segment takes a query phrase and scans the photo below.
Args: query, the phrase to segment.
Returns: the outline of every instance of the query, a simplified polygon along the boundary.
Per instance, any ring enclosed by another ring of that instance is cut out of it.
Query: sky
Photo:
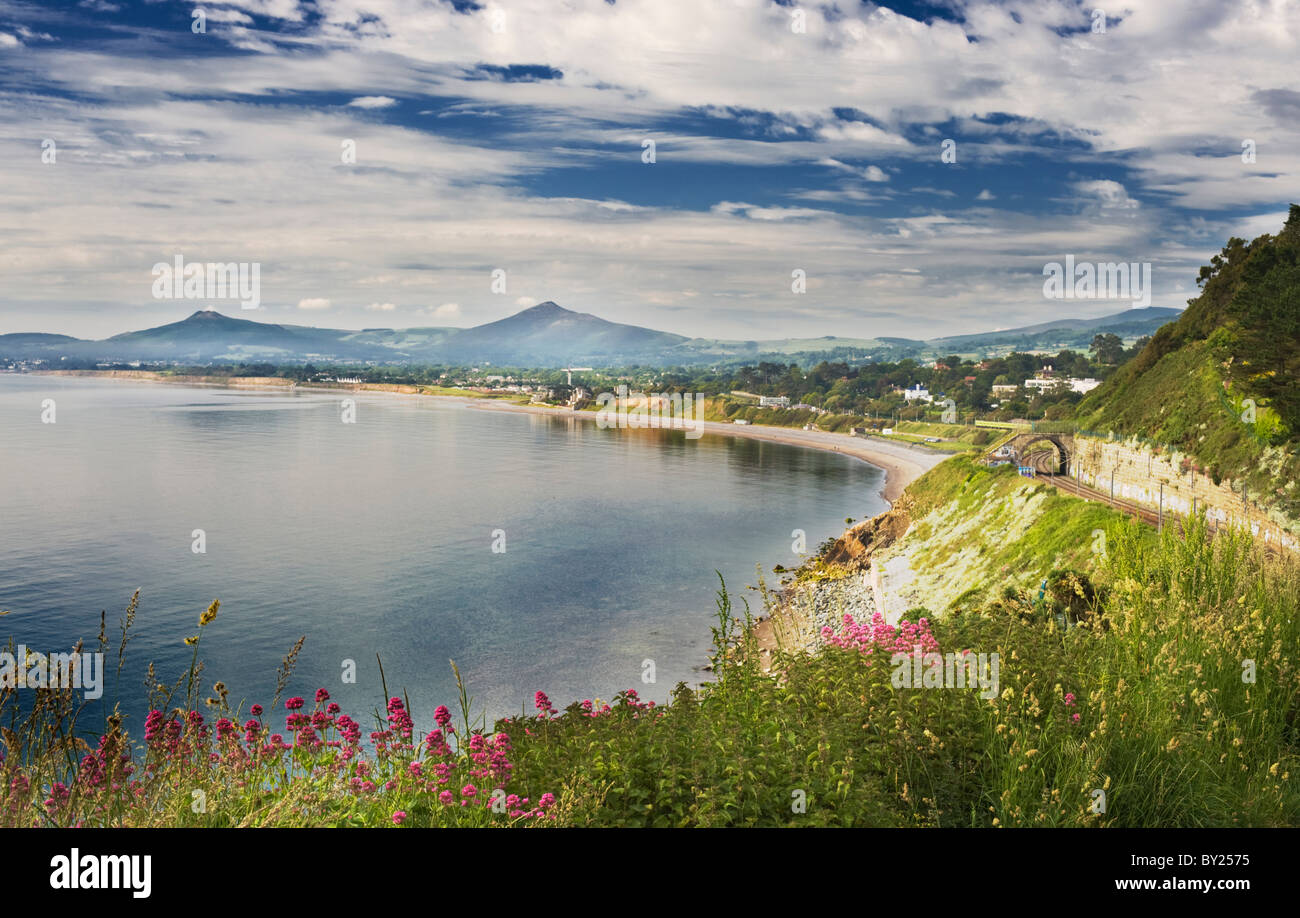
[[[1196,292],[1196,271],[1232,237],[1278,231],[1300,185],[1300,1],[1227,0],[827,3],[763,0],[254,0],[199,4],[169,0],[0,0],[0,333],[37,330],[95,338],[178,320],[200,308],[267,322],[348,328],[481,325],[540,302],[690,336],[742,339],[832,335],[934,337],[1121,312],[1130,298],[1053,300],[1044,295],[1044,265],[1064,260],[1151,264],[1151,306],[1182,307]],[[261,305],[245,310],[237,300],[157,298],[154,265],[183,262],[258,264]]]

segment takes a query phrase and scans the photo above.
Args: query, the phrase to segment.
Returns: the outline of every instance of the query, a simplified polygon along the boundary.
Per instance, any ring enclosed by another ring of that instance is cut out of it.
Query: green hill
[[[1235,237],[1199,273],[1200,292],[1178,320],[1160,328],[1144,350],[1080,404],[1077,417],[1081,428],[1168,444],[1188,454],[1217,481],[1231,479],[1293,519],[1300,519],[1300,497],[1294,485],[1300,470],[1300,387],[1295,384],[1300,368],[1300,205],[1292,205],[1286,224],[1278,235],[1265,234],[1248,243]]]

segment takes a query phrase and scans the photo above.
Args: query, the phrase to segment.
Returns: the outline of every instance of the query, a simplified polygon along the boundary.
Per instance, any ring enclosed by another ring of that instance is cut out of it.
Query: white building
[[[1069,383],[1071,391],[1085,394],[1101,385],[1100,381],[1094,378],[1070,378]]]
[[[1038,389],[1044,391],[1051,391],[1063,384],[1063,380],[1048,378],[1033,378],[1025,380],[1024,385],[1025,389]]]
[[[905,389],[903,393],[905,400],[908,402],[920,400],[931,404],[933,400],[927,388],[923,387],[918,383],[915,387],[911,388]]]
[[[759,407],[765,407],[790,408],[790,399],[785,396],[774,397],[760,396]]]

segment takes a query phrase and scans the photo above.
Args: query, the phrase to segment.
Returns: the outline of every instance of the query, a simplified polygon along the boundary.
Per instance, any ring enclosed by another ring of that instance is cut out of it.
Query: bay
[[[695,441],[668,430],[603,430],[584,420],[481,410],[444,398],[356,393],[356,423],[341,423],[340,393],[234,390],[82,378],[0,374],[0,610],[0,642],[12,638],[39,652],[66,652],[79,637],[93,645],[105,609],[112,641],[104,703],[117,699],[137,726],[144,712],[145,663],[169,681],[185,672],[192,650],[183,643],[212,599],[221,598],[221,613],[203,635],[204,691],[222,679],[236,701],[269,703],[282,657],[300,635],[307,636],[289,692],[308,696],[322,686],[355,717],[382,705],[378,657],[391,695],[406,693],[422,730],[438,703],[454,707],[455,686],[448,660],[457,661],[478,710],[492,717],[532,710],[533,692],[545,690],[557,707],[634,687],[644,699],[666,701],[675,683],[705,681],[718,571],[735,597],[759,609],[755,564],[794,566],[793,530],[804,530],[809,549],[843,529],[844,516],[864,517],[882,511],[883,471],[845,455],[710,433]],[[115,626],[136,587],[142,598],[126,666],[117,685]],[[41,423],[45,399],[54,399],[55,423]],[[195,530],[203,530],[205,552],[194,553]]]

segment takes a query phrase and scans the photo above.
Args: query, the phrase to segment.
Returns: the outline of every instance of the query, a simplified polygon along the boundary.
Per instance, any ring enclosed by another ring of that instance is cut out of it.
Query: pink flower
[[[439,801],[445,805],[453,804],[454,796],[450,790],[444,790],[439,795]]]
[[[251,714],[256,717],[260,717],[263,713],[263,707],[259,704],[253,704],[250,710]]]
[[[1073,706],[1075,703],[1075,695],[1072,693],[1066,693],[1064,697],[1064,702],[1066,706]]]
[[[304,703],[304,699],[300,697],[292,697],[285,702],[286,709],[291,710],[297,710],[303,707]]]
[[[439,726],[445,729],[451,723],[451,715],[448,709],[445,705],[440,705],[435,709],[434,717]]]
[[[1078,723],[1080,719],[1080,714],[1076,712],[1076,713],[1072,714],[1072,720],[1074,723]]]
[[[329,700],[330,696],[327,690],[323,688],[319,688],[315,695],[315,702],[320,703]]]
[[[394,825],[400,826],[406,818],[407,814],[403,811],[400,810],[393,813],[391,818]]]

